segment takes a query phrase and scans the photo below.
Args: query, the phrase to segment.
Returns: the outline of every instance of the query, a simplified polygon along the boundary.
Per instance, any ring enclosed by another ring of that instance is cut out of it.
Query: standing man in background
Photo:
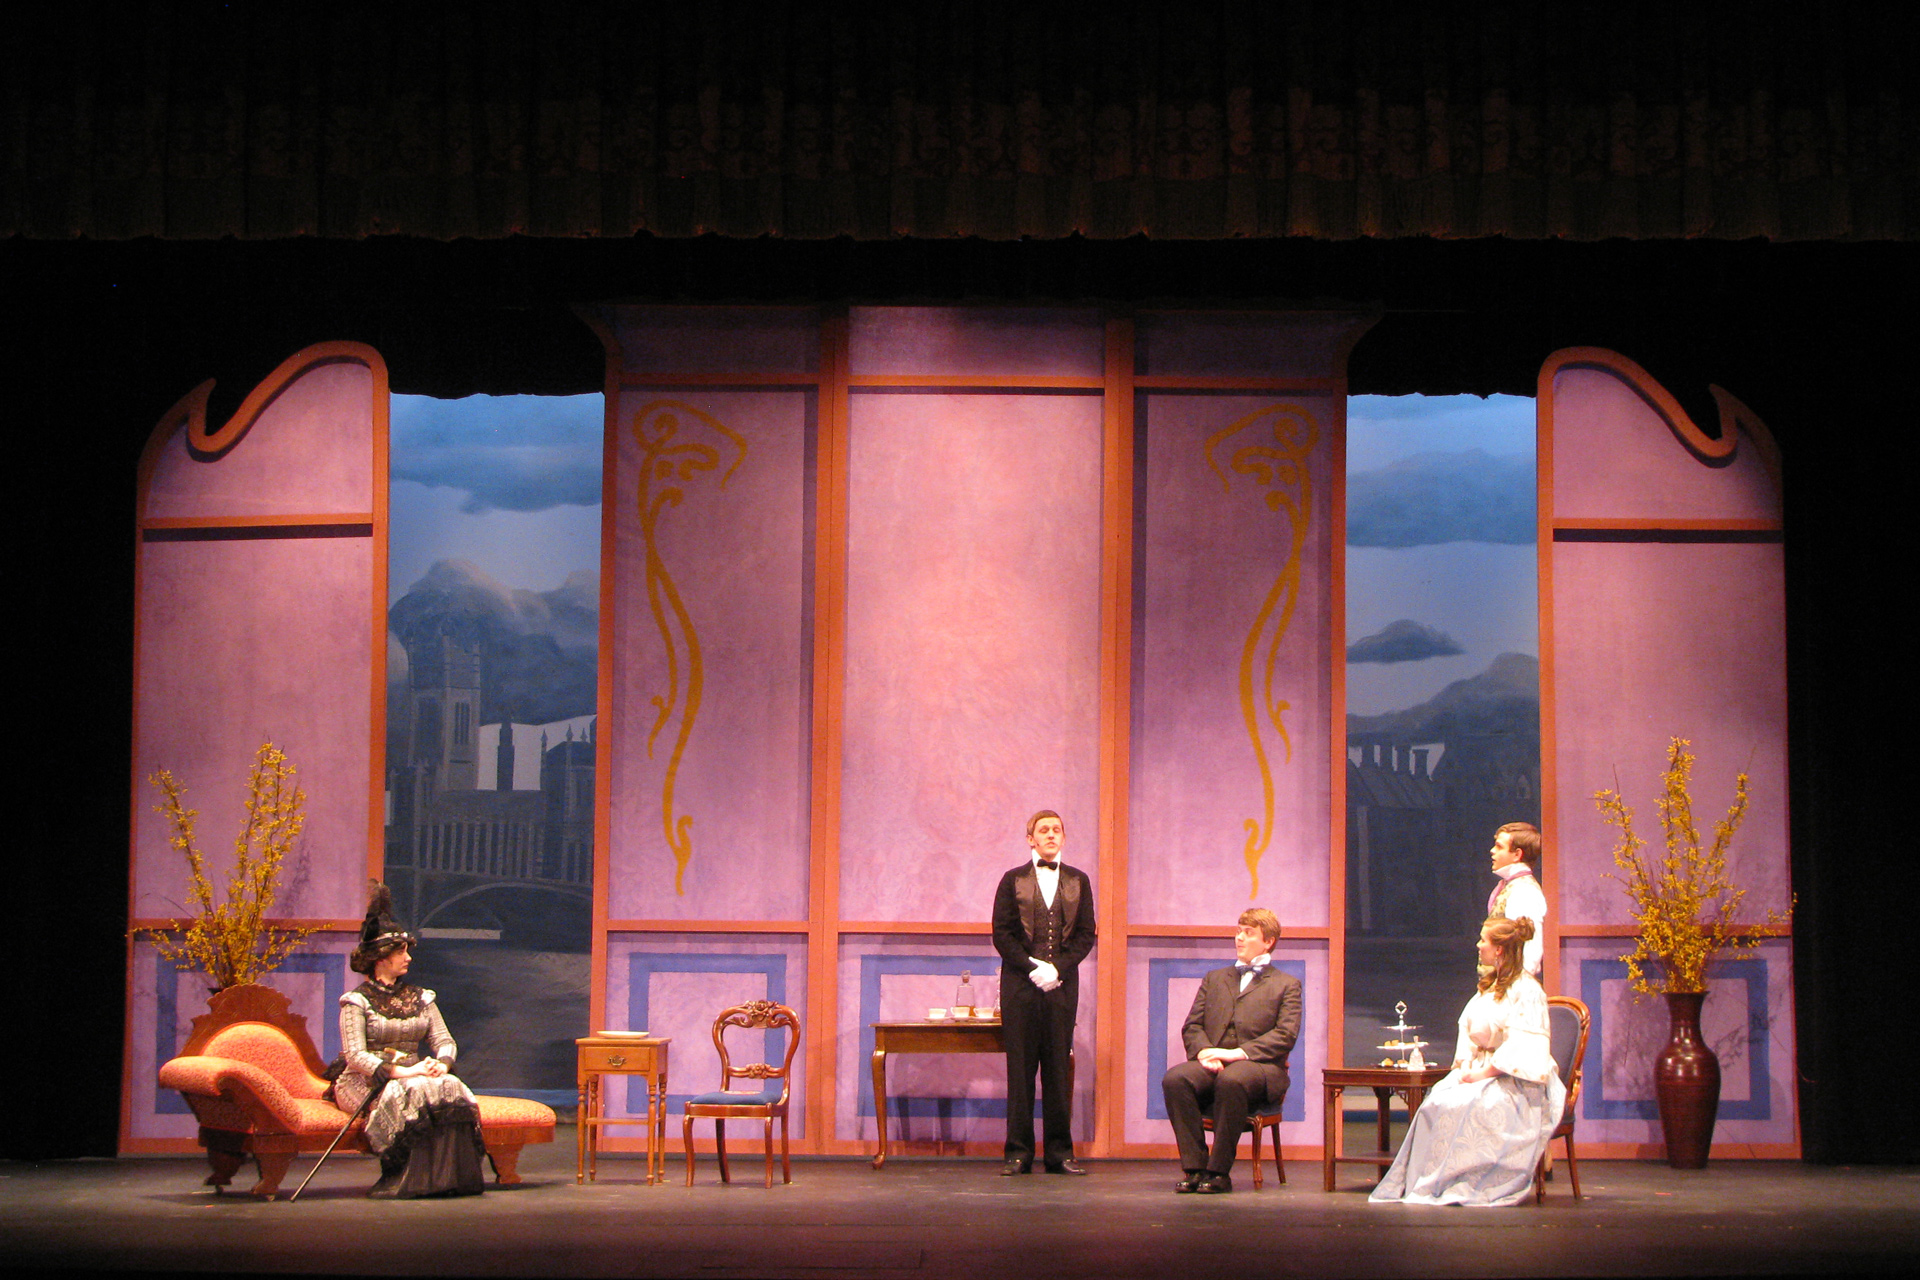
[[[1036,1069],[1041,1085],[1044,1166],[1047,1173],[1082,1175],[1087,1171],[1072,1157],[1070,1067],[1078,998],[1078,966],[1093,946],[1096,934],[1093,894],[1085,873],[1060,861],[1065,824],[1056,812],[1042,809],[1026,823],[1031,859],[1003,875],[995,895],[992,917],[993,942],[1003,961],[1000,988],[1007,1071],[1007,1130],[1002,1177],[1030,1173],[1034,1159],[1033,1110]]]
[[[1524,944],[1523,961],[1524,972],[1538,980],[1542,971],[1547,903],[1538,879],[1542,854],[1542,835],[1536,826],[1525,822],[1509,822],[1498,828],[1490,851],[1491,870],[1501,880],[1489,897],[1487,915],[1511,919],[1529,919],[1533,926],[1533,936]]]

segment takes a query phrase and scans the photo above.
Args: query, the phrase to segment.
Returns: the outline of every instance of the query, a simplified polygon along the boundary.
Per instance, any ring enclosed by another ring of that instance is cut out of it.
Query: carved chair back
[[[766,1000],[756,1000],[724,1010],[713,1023],[712,1036],[722,1067],[722,1091],[727,1090],[734,1079],[771,1080],[778,1079],[783,1083],[779,1105],[784,1104],[791,1092],[791,1064],[795,1055],[801,1031],[800,1020],[791,1008]],[[764,1030],[769,1033],[784,1032],[785,1048],[780,1065],[776,1067],[764,1061],[735,1067],[727,1046],[727,1033],[735,1028]]]

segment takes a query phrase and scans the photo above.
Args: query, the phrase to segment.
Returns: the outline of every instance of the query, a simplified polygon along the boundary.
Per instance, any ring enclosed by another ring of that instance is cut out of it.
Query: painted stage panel
[[[677,307],[611,306],[600,310],[615,339],[619,374],[679,373],[812,373],[819,365],[819,312],[814,308],[750,307]]]
[[[1344,378],[1347,352],[1371,320],[1348,314],[1309,312],[1226,313],[1194,311],[1171,311],[1140,314],[1136,329],[1136,369],[1140,374],[1163,376],[1294,378]]]
[[[157,1072],[164,1062],[177,1055],[192,1030],[193,1019],[208,1012],[209,987],[203,973],[183,972],[160,960],[150,945],[140,940],[132,948],[130,1018],[127,1054],[129,1064],[126,1136],[137,1139],[170,1139],[189,1143],[198,1133],[198,1125],[182,1094],[158,1087]],[[306,1019],[307,1031],[322,1059],[329,1062],[340,1053],[338,1002],[340,995],[360,983],[360,975],[350,973],[345,960],[357,942],[357,934],[317,933],[261,983],[288,996],[292,1012]],[[450,1025],[458,1044],[459,1029]]]
[[[150,807],[158,794],[145,780],[165,767],[187,786],[186,805],[199,811],[198,838],[217,888],[223,885],[233,840],[244,823],[245,783],[258,746],[270,738],[288,755],[307,798],[305,829],[287,863],[274,912],[279,917],[359,917],[365,906],[371,725],[369,616],[373,539],[356,538],[149,542],[142,547],[136,705],[133,914],[138,918],[184,915],[188,896],[185,860],[169,846],[166,821]]]
[[[1729,519],[1778,520],[1781,514],[1780,494],[1756,446],[1743,434],[1734,457],[1723,465],[1700,461],[1632,385],[1606,369],[1569,367],[1554,375],[1554,510],[1556,518]]]
[[[1163,925],[1215,925],[1253,904],[1271,907],[1289,927],[1326,925],[1331,790],[1329,744],[1331,635],[1328,525],[1338,404],[1326,397],[1155,394],[1145,398],[1138,427],[1146,437],[1137,513],[1129,903],[1132,920]]]
[[[866,1142],[878,1141],[871,1073],[875,1021],[924,1021],[931,1009],[951,1007],[962,973],[970,973],[978,1004],[998,997],[1000,961],[984,928],[980,937],[877,935],[845,935],[841,940],[837,983],[840,1013],[835,1058],[835,1137]],[[1003,1054],[890,1054],[887,1071],[891,1139],[895,1142],[980,1143],[998,1150],[1006,1138],[1006,1068]],[[1080,1004],[1073,1038],[1076,1067],[1071,1127],[1077,1144],[1091,1140],[1094,1088],[1094,976],[1100,952],[1098,947],[1081,966]]]
[[[1758,919],[1789,901],[1783,548],[1778,544],[1558,543],[1554,561],[1560,831],[1548,855],[1548,878],[1559,866],[1561,911],[1567,924],[1629,924],[1631,904],[1617,882],[1609,879],[1614,832],[1598,816],[1591,797],[1597,790],[1618,788],[1634,811],[1639,835],[1660,842],[1656,805],[1669,737],[1688,737],[1697,756],[1693,786],[1696,822],[1705,838],[1732,800],[1736,773],[1750,774],[1751,809],[1728,854],[1732,880],[1749,891],[1740,918]]]
[[[1100,378],[1104,363],[1104,332],[1099,312],[1024,308],[857,307],[849,316],[849,362],[852,375],[915,375]]]
[[[1722,1089],[1714,1132],[1715,1149],[1742,1143],[1789,1144],[1797,1140],[1797,1081],[1790,941],[1776,938],[1738,955],[1724,954],[1708,973],[1708,997],[1702,1009],[1702,1037],[1720,1060]],[[1567,939],[1562,945],[1562,987],[1588,1004],[1592,1019],[1580,1107],[1578,1142],[1663,1143],[1652,1075],[1654,1061],[1668,1040],[1670,1020],[1663,999],[1634,996],[1621,955],[1630,949],[1630,939]]]
[[[1127,1034],[1123,1057],[1127,1065],[1123,1098],[1125,1143],[1171,1144],[1174,1138],[1166,1116],[1161,1080],[1167,1068],[1187,1060],[1182,1028],[1204,974],[1234,964],[1233,927],[1223,923],[1219,939],[1133,937],[1126,955]],[[1284,1144],[1318,1144],[1322,1125],[1318,1084],[1326,1064],[1329,988],[1328,944],[1320,940],[1282,938],[1273,949],[1273,963],[1302,981],[1302,1023],[1299,1037],[1288,1061],[1290,1082],[1280,1132]],[[1243,1141],[1242,1156],[1251,1150],[1249,1139]]]
[[[861,394],[851,400],[845,699],[840,832],[842,920],[986,922],[999,875],[1028,855],[1023,824],[1039,808],[1059,810],[1068,829],[1064,860],[1097,876],[1097,799],[1101,402],[1094,396]]]
[[[608,935],[606,1006],[594,1029],[645,1031],[670,1038],[668,1148],[679,1150],[677,1119],[688,1097],[721,1088],[720,1063],[711,1038],[713,1021],[726,1008],[763,998],[793,1008],[801,1023],[801,1041],[794,1060],[789,1119],[791,1137],[797,1141],[804,1133],[806,1063],[810,1052],[823,1052],[813,1041],[806,998],[806,938],[802,935],[651,934],[613,933]],[[728,1050],[736,1067],[756,1062],[778,1062],[785,1049],[784,1032],[737,1029],[729,1033]],[[645,1114],[644,1093],[616,1078],[605,1087],[609,1115]],[[642,1128],[611,1130],[615,1138],[644,1139]],[[696,1139],[712,1140],[711,1125],[696,1122]],[[736,1130],[736,1136],[759,1137],[752,1129]],[[751,1141],[735,1152],[752,1150]]]
[[[628,389],[617,406],[614,549],[609,912],[612,919],[799,920],[807,915],[811,698],[811,501],[815,403],[813,393]]]
[[[144,516],[151,518],[370,512],[373,508],[372,370],[357,363],[332,363],[306,371],[275,398],[237,443],[213,461],[190,456],[184,423],[157,456],[147,490]]]

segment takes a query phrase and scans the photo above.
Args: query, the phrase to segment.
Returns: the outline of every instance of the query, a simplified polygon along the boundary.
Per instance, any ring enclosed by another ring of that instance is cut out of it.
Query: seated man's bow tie
[[[1269,965],[1269,959],[1263,956],[1251,962],[1241,961],[1236,961],[1234,967],[1238,973],[1244,974],[1257,971]]]

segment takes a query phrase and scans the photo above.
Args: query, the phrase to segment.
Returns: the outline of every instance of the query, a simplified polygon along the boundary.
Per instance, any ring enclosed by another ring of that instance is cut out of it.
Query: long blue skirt
[[[1565,1090],[1557,1076],[1540,1085],[1502,1074],[1483,1081],[1463,1083],[1457,1070],[1434,1086],[1413,1120],[1392,1166],[1370,1197],[1371,1201],[1434,1205],[1504,1206],[1518,1204],[1531,1190],[1534,1173],[1564,1106]]]

